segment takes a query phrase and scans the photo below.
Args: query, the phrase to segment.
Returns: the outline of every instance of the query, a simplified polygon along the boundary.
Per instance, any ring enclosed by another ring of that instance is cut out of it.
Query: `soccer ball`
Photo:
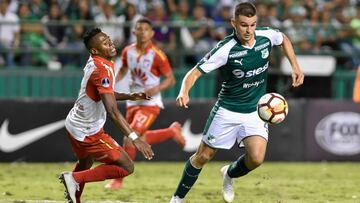
[[[271,124],[278,124],[280,123],[284,120],[288,113],[288,106],[287,102],[284,97],[277,93],[267,93],[260,98],[257,104],[257,111],[260,118],[264,121]]]

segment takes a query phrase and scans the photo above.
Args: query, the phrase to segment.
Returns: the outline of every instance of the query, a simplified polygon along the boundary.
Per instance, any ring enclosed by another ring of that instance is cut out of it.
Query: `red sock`
[[[166,129],[152,130],[146,131],[144,135],[145,137],[146,142],[150,144],[154,144],[163,142],[169,139],[173,138],[175,133],[169,128],[164,128]]]
[[[76,191],[75,197],[76,195],[76,203],[81,203],[80,198],[84,188],[85,184],[86,183],[80,183],[79,185],[79,189],[80,190]],[[80,168],[80,166],[78,162],[77,162],[75,167],[73,171],[74,172],[76,172],[84,170],[85,169]]]
[[[103,164],[91,169],[90,169],[78,172],[73,172],[73,176],[76,182],[80,184],[82,183],[93,182],[102,181],[106,179],[111,179],[120,178],[124,177],[128,175],[128,172],[124,169],[118,166],[114,165],[111,165]]]
[[[124,151],[128,154],[131,159],[132,160],[134,161],[135,160],[137,151],[135,147],[126,145],[124,147]]]

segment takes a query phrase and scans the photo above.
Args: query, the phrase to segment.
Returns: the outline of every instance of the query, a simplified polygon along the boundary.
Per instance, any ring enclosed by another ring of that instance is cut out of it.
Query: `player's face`
[[[134,33],[137,39],[137,42],[140,43],[146,43],[150,41],[154,34],[154,32],[152,28],[149,24],[145,23],[137,23],[135,27]]]
[[[107,59],[110,59],[116,55],[116,50],[114,45],[112,41],[109,36],[102,32],[95,36],[96,38],[94,49],[92,53],[100,56]],[[94,52],[96,53],[93,53]]]
[[[248,17],[240,15],[231,20],[231,23],[237,34],[238,39],[243,42],[248,42],[253,40],[254,38],[254,34],[256,26],[257,16],[249,17]]]

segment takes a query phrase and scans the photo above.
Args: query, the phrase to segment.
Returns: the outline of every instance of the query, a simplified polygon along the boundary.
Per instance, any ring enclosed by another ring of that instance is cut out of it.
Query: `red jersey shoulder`
[[[113,75],[113,66],[112,66],[106,62],[101,60],[94,60],[94,63],[96,67],[92,75],[93,82],[98,89],[100,93],[110,92],[112,91]]]
[[[134,44],[129,45],[125,47],[122,51],[121,56],[122,62],[124,66],[127,66],[127,54],[130,49],[136,46],[135,42]]]

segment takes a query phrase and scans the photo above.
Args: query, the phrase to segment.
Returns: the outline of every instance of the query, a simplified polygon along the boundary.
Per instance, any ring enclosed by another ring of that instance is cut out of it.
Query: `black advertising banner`
[[[312,100],[308,102],[306,112],[307,116],[306,123],[306,140],[305,159],[311,161],[329,160],[334,161],[360,161],[360,105],[349,101]]]
[[[304,110],[306,102],[307,101],[299,99],[300,100],[288,100],[289,110],[288,115],[285,120],[281,123],[276,125],[269,125],[269,143],[268,141],[266,160],[282,161],[300,161],[304,160],[304,134],[305,130],[304,115],[305,117]]]
[[[24,161],[29,162],[47,162],[70,161],[75,161],[69,141],[65,135],[64,120],[68,112],[73,107],[73,101],[24,101],[10,100],[8,101],[0,101],[0,162]],[[154,161],[182,161],[188,159],[195,151],[201,139],[201,133],[209,113],[215,101],[211,100],[198,101],[191,103],[189,109],[181,109],[175,106],[174,100],[165,102],[165,107],[152,127],[152,129],[156,129],[168,127],[174,121],[179,121],[183,126],[183,132],[187,141],[185,148],[181,149],[175,142],[171,140],[152,146],[155,153]],[[240,149],[235,147],[231,150],[220,150],[214,160],[234,160],[242,153]],[[116,129],[110,118],[103,129],[121,144],[123,139],[120,131]],[[123,113],[125,109],[124,102],[118,104],[120,109]],[[138,153],[138,160],[144,160]]]
[[[360,106],[351,102],[343,102],[327,100],[288,100],[289,106],[289,114],[282,124],[269,126],[270,133],[266,159],[272,161],[316,161],[320,160],[343,161],[360,160]],[[65,134],[64,121],[68,112],[73,107],[73,101],[28,101],[2,100],[0,104],[0,162],[24,161],[29,162],[45,162],[76,161],[72,151],[70,144]],[[152,146],[155,153],[154,161],[183,161],[188,159],[195,151],[201,140],[202,131],[215,100],[193,100],[190,104],[188,109],[181,109],[176,106],[173,100],[166,100],[165,107],[151,129],[167,128],[172,122],[177,121],[183,125],[183,133],[187,142],[183,150],[172,140]],[[214,159],[227,161],[234,160],[244,151],[235,145],[231,150],[219,150]],[[121,144],[123,137],[109,118],[103,129]],[[118,105],[123,113],[125,109],[124,101]],[[138,153],[137,160],[144,160]]]
[[[9,101],[0,101],[0,162],[17,161],[25,161],[48,162],[73,160],[73,155],[69,141],[66,139],[64,131],[64,120],[66,117],[68,111],[73,105],[69,102],[64,102],[58,101],[54,102],[42,101],[21,101],[9,100]]]

